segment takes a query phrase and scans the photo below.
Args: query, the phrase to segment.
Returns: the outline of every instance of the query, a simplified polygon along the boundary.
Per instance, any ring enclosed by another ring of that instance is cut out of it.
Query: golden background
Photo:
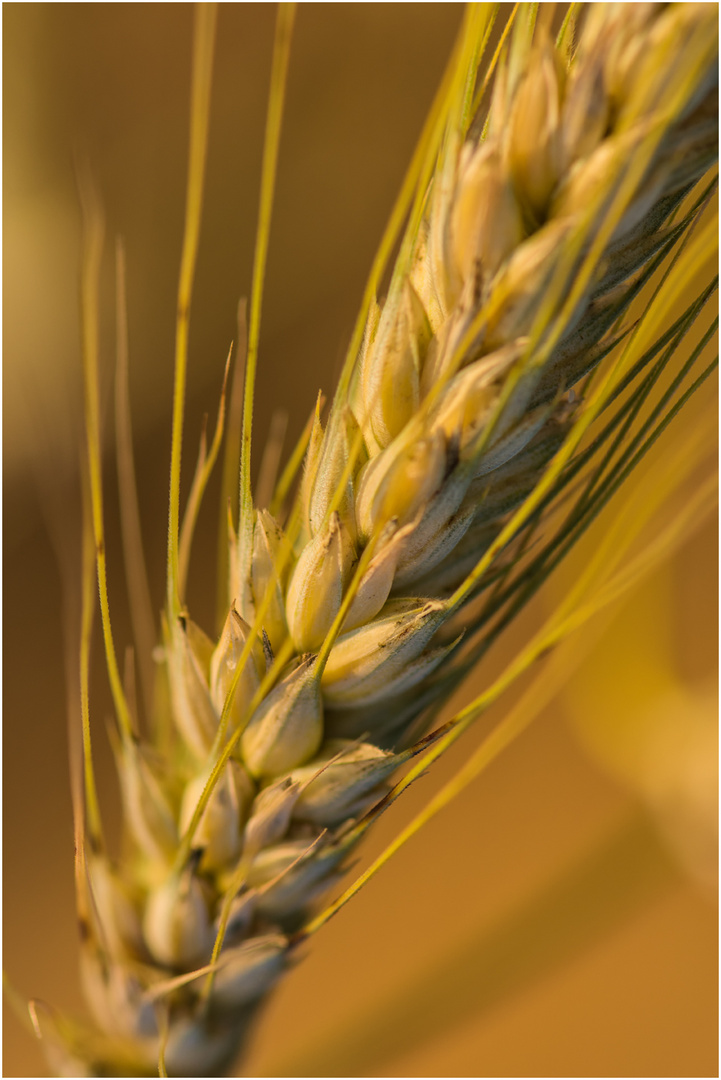
[[[661,667],[684,708],[708,709],[716,672],[716,545],[713,521],[620,610],[572,685],[492,767],[403,850],[318,936],[268,1004],[244,1068],[249,1075],[717,1075],[717,918],[707,843],[684,877],[608,755],[603,769],[584,752],[584,686],[622,725],[654,703],[647,674]],[[132,405],[145,540],[157,609],[163,595],[175,294],[182,235],[192,8],[183,4],[4,5],[4,965],[18,990],[72,1010],[82,1008],[77,975],[63,661],[62,589],[52,535],[77,573],[76,461],[81,427],[77,284],[80,229],[72,158],[89,159],[103,197],[107,220],[104,325],[107,526],[111,608],[119,647],[128,642],[112,444],[113,239],[121,233],[127,248]],[[302,5],[294,37],[263,318],[255,429],[259,449],[276,405],[290,412],[288,446],[297,437],[319,388],[332,389],[376,245],[452,44],[463,9],[455,5]],[[214,415],[238,299],[249,292],[274,13],[271,5],[223,4],[220,10],[205,208],[193,310],[184,474],[189,480],[203,413]],[[457,768],[507,705],[503,702],[382,820],[362,853],[362,867]],[[217,489],[210,490],[194,547],[189,602],[197,622],[212,628]],[[111,710],[96,640],[92,708],[101,790],[112,832],[119,797],[103,727]],[[34,1076],[47,1069],[35,1043],[6,1009],[4,1076]],[[476,678],[476,693],[525,635],[519,626]]]

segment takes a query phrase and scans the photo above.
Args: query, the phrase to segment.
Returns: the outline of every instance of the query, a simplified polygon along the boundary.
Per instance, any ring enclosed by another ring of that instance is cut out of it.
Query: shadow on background
[[[620,826],[602,846],[542,890],[526,898],[513,912],[465,943],[444,961],[430,968],[387,998],[381,990],[372,1006],[314,1050],[278,1063],[272,1076],[369,1076],[382,1073],[384,1064],[414,1047],[420,1047],[470,1018],[482,1018],[497,1005],[552,972],[589,947],[602,945],[604,936],[635,915],[676,881],[676,874],[645,818],[638,818]]]

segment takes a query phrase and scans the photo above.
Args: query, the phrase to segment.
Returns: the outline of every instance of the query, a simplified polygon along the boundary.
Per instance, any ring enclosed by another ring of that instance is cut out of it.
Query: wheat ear
[[[226,618],[217,642],[192,622],[182,598],[191,526],[221,435],[201,457],[184,548],[179,517],[180,438],[187,327],[202,186],[213,15],[200,14],[196,49],[195,158],[179,307],[168,576],[161,674],[169,702],[150,739],[140,739],[115,660],[104,582],[94,326],[86,319],[90,487],[86,551],[98,551],[106,650],[119,720],[115,741],[130,856],[116,863],[104,851],[90,758],[87,664],[92,589],[87,571],[81,694],[85,737],[85,787],[76,797],[78,895],[82,926],[82,971],[94,1024],[73,1024],[36,1002],[31,1015],[55,1068],[63,1075],[154,1075],[219,1075],[229,1068],[260,1005],[292,958],[294,950],[328,915],[308,921],[317,898],[328,891],[384,801],[398,767],[435,745],[447,745],[471,720],[424,735],[439,707],[578,537],[673,411],[669,403],[623,465],[603,473],[609,446],[624,448],[623,436],[710,290],[664,335],[658,311],[710,238],[698,224],[710,188],[694,190],[716,157],[716,8],[712,5],[589,5],[576,44],[574,4],[554,44],[544,9],[522,8],[491,63],[484,56],[496,10],[472,6],[397,209],[407,222],[383,303],[377,300],[378,264],[326,424],[316,411],[295,502],[287,508],[290,474],[280,482],[271,510],[253,504],[250,488],[250,437],[263,275],[292,11],[281,11],[249,332],[239,518],[230,525]],[[658,268],[671,265],[681,274],[660,284],[635,330],[623,320]],[[85,288],[90,312],[98,275],[99,227],[90,229]],[[555,513],[572,495],[576,500],[565,519]]]

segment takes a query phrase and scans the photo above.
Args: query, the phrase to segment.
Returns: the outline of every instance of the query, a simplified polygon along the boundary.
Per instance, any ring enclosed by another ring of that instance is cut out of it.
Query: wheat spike
[[[590,5],[575,44],[570,21],[554,43],[546,19],[520,13],[487,89],[482,45],[491,24],[490,6],[471,7],[448,81],[386,295],[371,298],[359,350],[352,350],[325,425],[317,409],[294,506],[253,506],[249,496],[250,413],[246,412],[239,521],[230,525],[226,621],[217,642],[206,636],[182,605],[183,570],[171,545],[162,652],[169,700],[169,738],[152,746],[137,738],[121,692],[116,750],[131,857],[115,868],[102,852],[87,853],[78,878],[86,912],[83,972],[95,1026],[63,1026],[49,1010],[38,1012],[36,1028],[58,1070],[68,1075],[156,1075],[219,1075],[229,1068],[260,1004],[290,963],[317,900],[334,885],[399,767],[432,744],[426,733],[437,710],[504,622],[523,589],[506,581],[544,514],[542,481],[554,498],[582,455],[581,434],[621,382],[603,384],[590,409],[590,377],[628,330],[623,319],[653,271],[693,227],[702,199],[688,209],[692,190],[716,159],[716,8],[712,5]],[[259,308],[251,310],[251,354],[257,343]],[[529,579],[529,595],[548,571],[543,561]],[[548,562],[562,545],[560,531],[543,551]],[[489,591],[500,582],[504,609]],[[171,503],[171,541],[179,509]]]

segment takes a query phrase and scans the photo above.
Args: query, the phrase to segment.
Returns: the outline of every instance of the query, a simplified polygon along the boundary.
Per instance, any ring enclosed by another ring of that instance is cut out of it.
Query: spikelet
[[[314,658],[309,657],[275,687],[255,712],[241,739],[241,750],[244,762],[253,776],[278,776],[311,758],[322,741],[322,704],[319,681]]]
[[[160,1052],[170,1075],[220,1075],[242,1041],[256,1007],[292,959],[292,934],[342,870],[361,832],[353,826],[382,799],[391,777],[412,753],[429,715],[458,685],[466,641],[489,630],[471,603],[510,566],[517,536],[502,534],[511,516],[543,477],[583,407],[581,381],[613,348],[608,332],[627,311],[653,258],[683,233],[671,215],[714,159],[715,6],[693,5],[591,5],[574,56],[542,31],[524,52],[521,37],[500,61],[488,110],[463,125],[453,111],[413,228],[403,245],[385,302],[372,301],[361,348],[323,427],[319,405],[313,419],[295,514],[279,521],[267,510],[242,503],[240,527],[231,534],[230,601],[220,639],[212,643],[171,600],[166,623],[163,666],[170,690],[171,749],[163,747],[166,769],[154,772],[136,743],[123,738],[118,754],[128,842],[146,868],[128,891],[143,941],[129,932],[107,952],[108,971],[91,955],[86,978],[102,1033],[127,1040],[126,1056],[154,1074]],[[148,993],[166,981],[167,1039],[147,1016]],[[469,577],[484,552],[493,550],[485,576]],[[98,875],[97,904],[108,903]]]
[[[287,597],[287,616],[290,633],[297,651],[301,653],[318,650],[340,609],[344,592],[349,582],[355,561],[354,547],[347,529],[338,513],[334,511],[325,530],[318,533],[306,547],[297,563],[290,582]]]
[[[245,647],[249,640],[253,647],[244,660],[242,669],[232,695],[229,723],[232,730],[237,730],[246,718],[248,709],[255,693],[259,690],[261,677],[265,672],[265,663],[257,642],[252,639],[250,626],[241,618],[233,605],[230,609],[220,638],[211,658],[209,670],[209,688],[210,696],[218,717],[221,715]],[[213,729],[214,734],[217,727],[217,721]]]
[[[161,965],[174,970],[190,969],[207,961],[212,947],[211,924],[204,886],[195,874],[195,859],[179,874],[173,873],[164,883],[149,893],[144,912],[143,925],[145,940],[154,959]]]

